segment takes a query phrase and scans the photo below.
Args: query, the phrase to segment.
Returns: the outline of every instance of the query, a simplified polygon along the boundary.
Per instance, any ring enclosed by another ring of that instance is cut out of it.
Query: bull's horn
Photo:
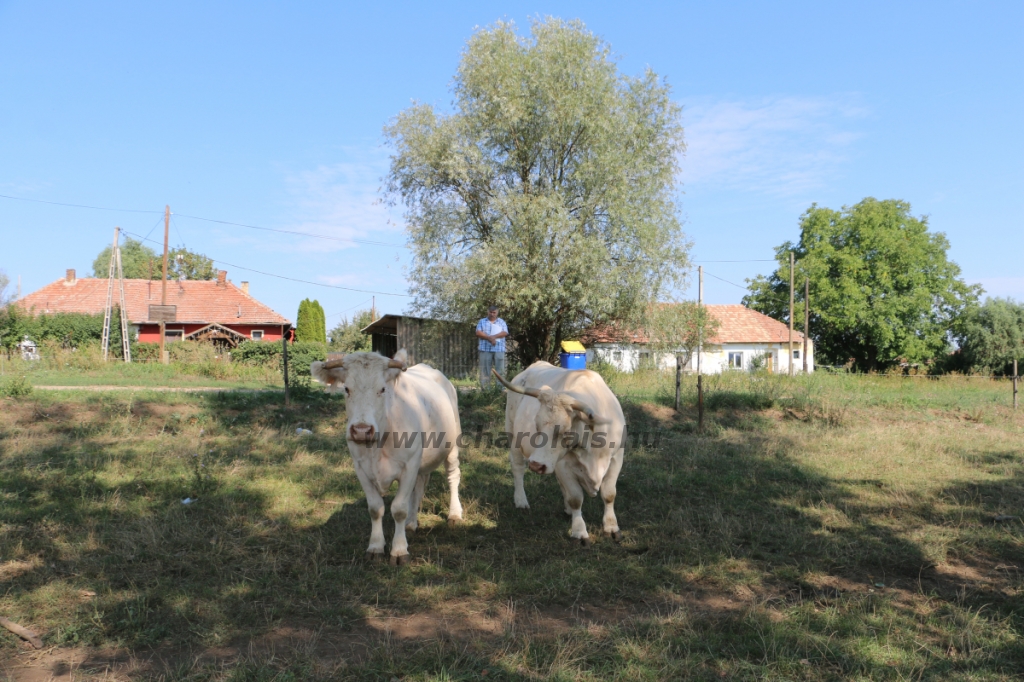
[[[338,368],[344,368],[344,359],[336,359],[325,362],[322,367],[323,369],[328,370]]]
[[[533,397],[538,398],[540,394],[540,390],[536,389],[515,386],[507,381],[496,369],[492,368],[492,372],[502,385],[513,392]]]
[[[573,399],[570,405],[571,408],[580,412],[586,416],[588,420],[592,422],[598,419],[597,418],[592,408],[588,405],[578,400]]]
[[[403,372],[407,370],[405,363],[391,359],[388,364],[388,368],[399,369]]]

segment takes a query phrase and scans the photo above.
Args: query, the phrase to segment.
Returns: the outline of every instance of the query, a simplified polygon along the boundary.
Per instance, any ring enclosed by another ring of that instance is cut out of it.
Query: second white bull
[[[509,382],[496,372],[493,373],[509,391],[506,408],[506,430],[511,434],[510,459],[515,488],[514,501],[518,508],[529,508],[524,486],[524,476],[527,465],[534,473],[555,475],[562,490],[566,513],[572,516],[571,535],[587,547],[591,542],[581,511],[584,493],[592,497],[599,493],[604,503],[603,532],[617,541],[622,538],[615,513],[616,484],[623,462],[626,437],[625,418],[619,402],[599,374],[588,370],[566,370],[539,360]]]

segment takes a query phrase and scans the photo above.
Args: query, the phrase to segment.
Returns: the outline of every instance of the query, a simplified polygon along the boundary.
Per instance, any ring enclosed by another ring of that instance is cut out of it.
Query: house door
[[[768,373],[774,373],[774,353],[770,351],[765,353],[765,368]]]

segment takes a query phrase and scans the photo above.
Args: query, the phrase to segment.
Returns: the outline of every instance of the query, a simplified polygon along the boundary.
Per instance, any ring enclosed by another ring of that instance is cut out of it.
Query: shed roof
[[[251,325],[256,324],[291,325],[290,321],[229,282],[219,283],[214,280],[167,281],[167,304],[177,306],[175,322],[230,325]],[[108,279],[80,278],[69,281],[65,279],[58,280],[18,300],[15,304],[36,315],[44,313],[80,313],[95,314],[105,312]],[[126,314],[132,323],[149,323],[149,306],[161,304],[161,284],[160,280],[124,279]],[[118,301],[119,296],[115,283],[114,302]]]

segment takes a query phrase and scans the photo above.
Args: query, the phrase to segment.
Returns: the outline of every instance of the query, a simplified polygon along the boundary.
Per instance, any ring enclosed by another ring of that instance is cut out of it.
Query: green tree
[[[716,334],[720,326],[719,321],[710,314],[708,308],[693,301],[658,303],[650,313],[647,328],[650,349],[659,352],[667,352],[676,355],[683,366],[687,366],[700,344],[708,345],[709,340]]]
[[[390,202],[403,201],[414,259],[409,277],[416,295],[413,308],[442,320],[480,319],[489,304],[498,305],[509,325],[514,352],[524,364],[556,356],[561,340],[570,339],[592,325],[610,322],[636,327],[662,291],[684,280],[689,247],[681,230],[675,203],[678,159],[684,148],[679,106],[670,99],[670,87],[649,70],[637,78],[620,74],[607,44],[580,23],[550,18],[533,22],[530,38],[519,36],[513,23],[498,23],[473,35],[464,51],[454,79],[454,112],[446,115],[423,103],[399,113],[384,129],[394,153],[384,189]]]
[[[332,351],[346,353],[368,351],[372,350],[372,340],[370,336],[360,331],[373,322],[371,310],[363,310],[355,313],[350,321],[345,317],[330,331],[330,347]]]
[[[742,303],[779,320],[788,321],[789,279],[789,252],[795,252],[795,279],[798,284],[810,278],[811,315],[810,332],[822,363],[842,364],[852,358],[858,371],[872,371],[893,365],[901,359],[916,363],[936,358],[948,351],[950,334],[967,308],[976,302],[981,287],[966,284],[960,277],[960,268],[947,258],[948,242],[944,234],[928,232],[927,218],[913,218],[908,202],[866,198],[858,204],[837,211],[812,205],[801,218],[799,243],[787,242],[776,248],[777,270],[770,276],[747,280],[750,292]],[[797,329],[803,325],[803,286],[797,286],[795,312]]]
[[[213,260],[202,254],[190,251],[182,245],[168,252],[168,277],[173,280],[183,278],[189,280],[210,280],[215,278],[216,272]],[[162,259],[159,265],[162,269]],[[159,273],[155,278],[159,280]]]
[[[299,305],[296,321],[296,342],[309,342],[326,343],[326,327],[324,311],[318,301],[305,299]]]
[[[1024,361],[1024,304],[1009,299],[989,298],[984,304],[973,309],[967,315],[957,334],[963,359],[967,366],[974,371],[1011,374],[1013,360]]]
[[[123,276],[129,279],[161,279],[163,263],[161,255],[141,242],[127,236],[120,248]],[[179,279],[183,274],[185,279],[194,280],[207,280],[215,277],[214,262],[206,256],[190,251],[183,246],[168,251],[168,278],[172,280]],[[112,246],[107,246],[99,254],[93,262],[93,277],[108,278]]]
[[[160,279],[162,270],[162,261],[155,251],[139,241],[126,237],[120,248],[121,255],[122,271],[125,278],[134,279]],[[108,278],[112,247],[107,245],[95,259],[93,265],[93,276],[97,278]]]

